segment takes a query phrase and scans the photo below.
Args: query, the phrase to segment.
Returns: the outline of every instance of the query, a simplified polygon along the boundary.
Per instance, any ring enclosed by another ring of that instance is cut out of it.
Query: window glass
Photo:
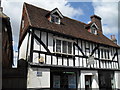
[[[56,39],[56,52],[58,52],[66,54],[72,54],[72,42],[64,41]]]
[[[91,33],[96,34],[97,34],[97,30],[95,26],[92,26],[91,29]]]
[[[106,59],[110,59],[109,50],[105,49],[101,49],[101,58]]]
[[[62,48],[63,51],[61,52],[66,53],[67,53],[67,42],[65,41],[64,40],[62,44],[63,46],[62,45],[63,49]]]
[[[61,40],[56,40],[56,52],[61,52]]]
[[[60,23],[60,18],[56,15],[51,15],[51,22],[58,24]]]
[[[68,42],[68,54],[72,54],[72,43],[70,42]]]
[[[60,88],[60,76],[58,75],[54,75],[53,78],[53,88]]]

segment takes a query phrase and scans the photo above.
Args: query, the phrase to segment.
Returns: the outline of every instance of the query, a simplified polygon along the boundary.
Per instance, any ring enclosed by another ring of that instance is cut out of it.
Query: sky
[[[2,0],[1,5],[3,7],[3,11],[6,15],[10,17],[11,24],[12,28],[13,38],[13,45],[14,51],[18,51],[18,45],[20,26],[21,18],[22,14],[23,4],[25,2],[36,6],[50,11],[57,7],[61,12],[63,15],[85,23],[89,23],[91,20],[90,21],[90,16],[95,15],[93,14],[100,16],[102,18],[102,22],[103,34],[109,38],[111,37],[109,36],[115,34],[117,39],[118,37],[118,1],[120,0],[8,0]]]

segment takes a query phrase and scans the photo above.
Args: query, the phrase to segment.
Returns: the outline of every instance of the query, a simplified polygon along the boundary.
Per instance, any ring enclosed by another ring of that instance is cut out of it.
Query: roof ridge
[[[49,14],[52,10],[51,11],[44,9],[31,4],[28,4],[28,3],[24,2],[24,4],[32,6],[39,9],[41,9],[47,11]],[[63,15],[63,17],[65,17],[74,21],[77,21],[78,22],[86,25],[86,23],[71,18]],[[57,8],[59,10],[59,9]],[[54,9],[53,9],[54,10]]]
[[[44,10],[48,12],[50,12],[50,11],[39,7],[32,4],[27,4],[29,3],[24,2],[24,5],[28,5],[36,8]]]

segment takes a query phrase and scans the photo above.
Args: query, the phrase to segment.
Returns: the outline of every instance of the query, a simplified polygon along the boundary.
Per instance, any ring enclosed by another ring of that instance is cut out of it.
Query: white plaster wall
[[[81,49],[81,41],[78,41],[78,45]],[[79,55],[83,55],[82,54],[79,50]]]
[[[33,53],[33,61],[34,63],[38,63],[39,62],[38,59],[39,61],[39,57],[38,53]]]
[[[28,57],[29,55],[30,57],[30,53],[31,43],[31,35],[30,33],[29,42],[28,50],[27,59]]]
[[[58,59],[58,65],[62,65],[62,58],[60,56]]]
[[[48,33],[48,48],[52,53],[53,51],[53,39],[58,37],[53,36],[53,34]],[[81,58],[77,58],[76,56],[75,61],[75,65],[77,66],[81,66],[87,67],[85,58],[83,58],[83,64],[82,66],[82,61]],[[34,42],[34,50],[38,50],[45,51],[46,53],[46,51],[43,46],[39,44],[35,39]],[[117,63],[116,66],[116,67],[113,67],[114,66],[116,65],[113,65],[113,63],[112,63],[112,67],[111,66],[110,63],[105,64],[108,66],[106,67],[104,62],[100,62],[101,64],[101,68],[113,68],[118,68],[118,67]],[[46,37],[47,39],[46,34],[47,36],[46,32],[41,32],[41,39],[45,45],[46,43]],[[95,44],[91,43],[90,44],[90,54],[88,49],[87,54],[88,57],[91,53],[92,51],[92,44],[93,46],[93,50],[95,48]],[[77,49],[79,48],[75,47],[75,55],[82,55],[82,53]],[[84,48],[82,48],[84,55],[85,53],[85,43],[83,40],[82,42],[82,47]],[[45,64],[51,64],[51,59],[50,57],[46,57],[47,61],[46,59],[47,63]],[[53,65],[57,65],[57,60],[56,59],[58,58],[53,57],[53,64],[52,62]],[[99,68],[99,61],[97,61],[94,63],[94,67]],[[35,33],[40,39],[40,31],[35,31]],[[58,65],[62,65],[62,61],[60,57],[58,60]],[[69,66],[73,66],[73,60],[70,59],[69,62]],[[96,54],[96,56],[94,52],[93,56],[97,58],[98,58],[98,52],[97,54],[98,50],[97,49]],[[79,39],[78,41],[78,45],[81,49],[81,42]],[[64,65],[68,65],[66,63],[66,59],[63,59],[63,60]],[[88,48],[89,48],[89,44],[88,43],[90,42],[86,42],[86,46]],[[33,57],[36,58],[34,57],[39,56],[37,54]],[[38,60],[32,60],[35,61],[37,63],[36,61]],[[93,65],[90,66],[93,67]],[[115,52],[114,49],[113,51]],[[111,58],[111,53],[110,56]],[[61,39],[63,39],[62,37]],[[116,57],[115,58],[116,60]]]
[[[51,51],[49,52],[53,52],[53,35],[52,34],[48,34],[48,49]]]
[[[29,67],[28,71],[27,80],[27,88],[50,88],[50,69],[44,68],[33,68]],[[42,72],[42,76],[37,76],[37,71],[41,71]]]
[[[41,38],[42,42],[46,45],[46,32],[41,32]],[[46,51],[44,47],[41,45],[41,51]]]
[[[25,59],[26,61],[26,54],[27,46],[28,36],[28,32],[24,39],[20,47],[19,52],[19,59]]]
[[[50,55],[46,55],[46,64],[51,64],[51,56]]]
[[[120,89],[120,71],[115,71],[114,79],[115,81],[115,88]]]
[[[41,45],[35,38],[34,40],[34,48],[32,49],[36,50],[40,50],[40,45]],[[35,31],[34,33],[40,38],[40,31]]]
[[[80,76],[81,82],[81,88],[85,88],[85,75],[92,75],[92,89],[95,90],[99,90],[98,79],[98,72],[97,71],[93,71],[81,70],[81,78]]]
[[[69,59],[69,66],[73,66],[73,59]]]
[[[78,49],[75,45],[75,55],[78,55]]]

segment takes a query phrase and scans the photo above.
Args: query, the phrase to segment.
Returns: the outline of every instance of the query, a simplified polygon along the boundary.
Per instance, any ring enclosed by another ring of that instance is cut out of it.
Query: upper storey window
[[[60,11],[56,8],[53,10],[48,14],[47,15],[48,20],[52,23],[59,24],[61,23],[61,18],[62,20],[63,16]]]
[[[72,48],[73,45],[72,41],[63,40],[59,39],[54,40],[56,41],[55,46],[56,46],[55,49],[56,49],[55,52],[59,53],[68,54],[72,54],[73,51],[72,50],[73,46]]]

